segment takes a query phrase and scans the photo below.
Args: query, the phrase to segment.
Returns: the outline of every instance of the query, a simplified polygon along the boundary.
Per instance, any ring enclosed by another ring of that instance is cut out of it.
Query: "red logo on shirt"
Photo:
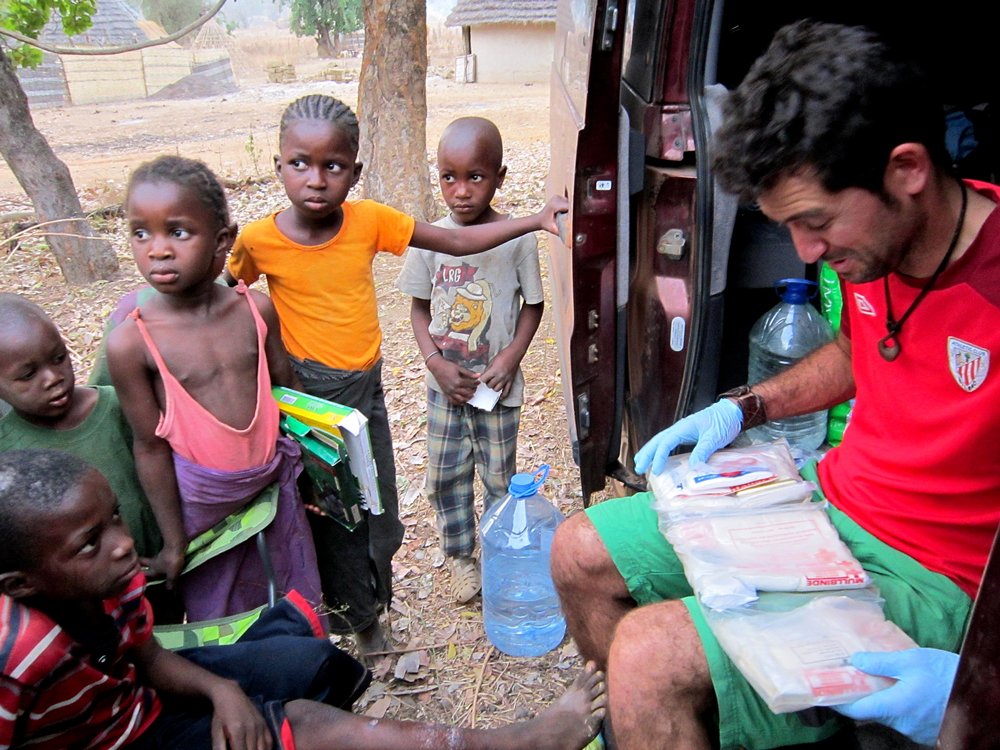
[[[974,391],[984,382],[989,370],[989,351],[954,337],[948,337],[948,358],[950,371],[959,386],[968,392]]]

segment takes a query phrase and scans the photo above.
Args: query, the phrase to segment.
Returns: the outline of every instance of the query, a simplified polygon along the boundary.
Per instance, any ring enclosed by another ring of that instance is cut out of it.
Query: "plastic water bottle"
[[[552,540],[557,526],[565,519],[560,511],[537,492],[548,476],[549,466],[543,464],[535,474],[517,473],[510,480],[508,494],[484,513],[480,526],[480,535],[483,565],[483,606],[485,630],[491,643],[504,653],[514,656],[538,656],[556,647],[564,638],[566,627],[549,569]]]
[[[843,301],[839,278],[836,273],[827,263],[823,262],[821,266],[819,279],[820,297],[820,308],[826,320],[830,323],[834,335],[839,331]],[[829,410],[828,419],[827,440],[831,446],[839,445],[850,418],[851,410],[853,406],[853,398],[849,401],[836,405]]]
[[[754,384],[778,373],[822,345],[832,340],[832,329],[820,313],[809,301],[816,293],[817,283],[803,279],[784,279],[775,283],[775,288],[782,300],[756,322],[750,332],[749,371],[748,383]],[[751,437],[768,441],[783,438],[787,439],[790,445],[807,450],[815,450],[825,441],[827,429],[826,410],[801,416],[771,421],[751,431]]]

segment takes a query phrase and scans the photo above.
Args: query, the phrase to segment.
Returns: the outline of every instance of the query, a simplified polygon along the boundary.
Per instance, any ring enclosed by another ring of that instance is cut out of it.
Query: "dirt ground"
[[[386,393],[395,442],[402,517],[408,533],[395,562],[395,599],[387,619],[396,651],[374,665],[375,681],[358,708],[375,717],[410,718],[477,726],[493,726],[529,716],[548,704],[579,671],[581,662],[571,641],[539,659],[512,659],[495,650],[484,637],[480,599],[462,607],[451,602],[431,511],[422,490],[425,465],[423,369],[408,321],[409,300],[393,288],[401,260],[386,256],[377,260],[375,269],[384,339]],[[139,101],[38,111],[35,122],[71,170],[87,210],[119,204],[129,169],[163,152],[202,158],[230,183],[230,202],[236,219],[243,224],[285,204],[283,192],[269,175],[281,109],[298,95],[329,92],[355,106],[358,85],[314,81],[289,84],[254,84],[228,96],[186,101]],[[433,147],[443,127],[456,116],[474,114],[494,119],[504,136],[509,170],[506,186],[496,201],[499,208],[521,214],[538,209],[544,201],[544,180],[548,165],[548,86],[461,84],[433,76],[428,81],[428,143]],[[112,210],[94,223],[114,241],[123,267],[117,279],[85,287],[66,287],[48,250],[38,241],[0,245],[0,290],[22,293],[41,304],[57,321],[69,343],[80,379],[88,375],[101,335],[103,321],[120,295],[142,282],[129,255],[121,217]],[[550,298],[543,321],[524,363],[527,387],[519,445],[520,469],[531,470],[544,462],[553,467],[544,493],[566,513],[581,508],[578,476],[570,455]],[[31,208],[5,166],[0,169],[0,214]],[[547,290],[547,239],[539,234],[540,252]]]

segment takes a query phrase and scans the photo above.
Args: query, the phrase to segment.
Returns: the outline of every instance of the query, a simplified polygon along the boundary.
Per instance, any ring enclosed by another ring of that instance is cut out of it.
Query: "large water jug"
[[[810,298],[816,295],[817,283],[804,279],[783,279],[775,283],[775,288],[782,300],[755,323],[750,333],[749,365],[748,382],[752,385],[778,373],[833,338],[830,325],[810,302]],[[796,417],[771,421],[751,431],[751,437],[764,440],[787,439],[790,444],[805,450],[816,450],[825,440],[827,429],[827,411],[822,411]]]
[[[551,650],[563,640],[566,627],[549,569],[552,540],[557,527],[564,519],[563,514],[537,492],[549,473],[549,466],[543,464],[535,474],[517,473],[510,479],[508,495],[484,513],[480,526],[480,533],[483,567],[483,606],[485,630],[490,641],[496,648],[511,656],[538,656]]]

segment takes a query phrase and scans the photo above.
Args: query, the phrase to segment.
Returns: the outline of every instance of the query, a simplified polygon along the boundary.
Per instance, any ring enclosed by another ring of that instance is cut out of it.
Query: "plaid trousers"
[[[498,403],[491,412],[467,405],[452,405],[444,394],[428,388],[427,425],[427,495],[434,509],[443,552],[449,557],[470,556],[475,548],[476,532],[474,477],[477,470],[485,488],[484,506],[487,510],[507,493],[509,480],[516,472],[516,446],[521,406],[507,407]]]

